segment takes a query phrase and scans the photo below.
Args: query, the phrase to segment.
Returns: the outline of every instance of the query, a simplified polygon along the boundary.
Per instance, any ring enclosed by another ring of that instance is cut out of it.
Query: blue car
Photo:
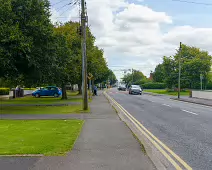
[[[62,95],[62,92],[58,87],[54,86],[48,86],[44,88],[42,88],[44,87],[40,88],[32,93],[32,96],[36,97],[47,96],[51,96],[58,97]]]

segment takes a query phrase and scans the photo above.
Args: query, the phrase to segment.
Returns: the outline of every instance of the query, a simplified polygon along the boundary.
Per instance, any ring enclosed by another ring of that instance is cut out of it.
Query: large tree
[[[164,66],[163,64],[158,64],[155,69],[153,73],[153,81],[156,82],[160,82],[160,83],[164,82],[165,79]]]
[[[163,59],[163,63],[158,65],[155,69],[154,76],[153,76],[155,81],[159,82],[163,80],[166,84],[168,88],[177,87],[178,78],[179,66],[179,60],[181,64],[181,87],[184,88],[200,88],[200,75],[202,74],[204,78],[204,83],[206,84],[208,80],[207,81],[208,74],[211,68],[211,62],[212,56],[209,55],[207,51],[203,51],[198,48],[182,44],[182,48],[181,53],[177,50],[175,55],[173,56],[168,57],[164,56]]]
[[[146,83],[148,81],[146,77],[141,71],[137,70],[133,70],[132,73],[129,73],[122,78],[122,79],[127,85],[128,86],[132,84],[136,84],[140,85]]]
[[[55,33],[65,37],[65,40],[70,53],[66,58],[68,61],[62,65],[60,65],[64,67],[61,70],[65,69],[65,75],[69,75],[60,82],[75,84],[78,84],[79,88],[79,90],[81,90],[81,86],[82,80],[81,76],[82,74],[82,60],[81,41],[81,37],[78,33],[77,30],[79,27],[79,23],[73,22],[69,22],[67,23],[62,24],[60,23],[55,25],[55,30],[54,28]],[[103,56],[104,52],[103,50],[94,45],[95,39],[91,32],[89,28],[87,28],[87,39],[86,43],[87,47],[87,59],[88,73],[91,73],[93,76],[93,80],[97,82],[105,80],[109,76],[108,73],[108,69],[107,64]],[[63,59],[67,54],[64,54],[64,49],[62,54],[61,51],[59,56],[58,54],[58,59],[60,59],[60,54]]]
[[[50,5],[48,0],[0,0],[1,5],[0,8],[0,47],[0,77],[4,77],[8,79],[12,79],[15,80],[19,78],[29,84],[32,84],[40,81],[45,82],[50,75],[51,77],[52,62],[54,56],[52,47],[53,37],[53,26],[49,18],[50,16],[50,11],[49,9]]]

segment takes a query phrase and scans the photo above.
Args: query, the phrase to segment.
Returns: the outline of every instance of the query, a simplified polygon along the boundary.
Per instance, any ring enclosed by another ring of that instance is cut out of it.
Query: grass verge
[[[27,97],[13,99],[9,100],[1,100],[1,103],[0,104],[53,104],[60,103],[77,102],[81,102],[82,100],[81,98],[77,98],[71,97],[73,98],[69,98],[66,100],[61,100],[61,98],[47,97],[43,97],[37,98],[30,96],[25,96]]]
[[[162,94],[176,96],[178,95],[178,92],[169,92],[163,89],[164,90],[156,90],[152,89],[150,90],[144,90],[144,92],[149,92],[158,94]],[[189,96],[189,91],[186,91],[184,92],[179,93],[184,96]]]
[[[0,132],[1,130],[0,137],[0,155],[5,155],[28,154],[33,154],[54,155],[62,155],[66,153],[71,150],[77,138],[78,137],[84,121],[80,120],[0,120]]]
[[[0,113],[3,114],[66,114],[77,113],[88,112],[91,110],[84,111],[82,110],[82,106],[80,105],[70,105],[68,106],[1,106],[0,109]]]

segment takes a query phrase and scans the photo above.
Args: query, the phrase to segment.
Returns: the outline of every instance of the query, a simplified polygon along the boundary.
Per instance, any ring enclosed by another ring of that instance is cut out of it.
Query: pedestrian
[[[16,90],[16,97],[20,97],[20,92],[21,88],[20,90],[20,85],[17,85]]]
[[[94,95],[97,96],[97,86],[94,86]]]

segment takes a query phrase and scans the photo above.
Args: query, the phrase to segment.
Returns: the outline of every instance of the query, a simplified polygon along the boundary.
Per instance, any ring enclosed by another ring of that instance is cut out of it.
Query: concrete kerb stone
[[[166,96],[164,94],[160,94],[149,92],[145,92],[144,90],[143,94],[154,96]]]
[[[173,100],[182,102],[195,104],[200,105],[211,107],[212,107],[212,104],[203,103],[192,101],[182,99],[174,98],[170,98],[170,100]]]
[[[112,106],[113,107],[115,108],[118,113],[117,113],[121,120],[124,121],[131,130],[137,137],[144,146],[146,151],[147,155],[156,167],[159,170],[170,170],[175,169],[172,164],[168,161],[158,149],[146,138],[144,134],[140,132],[137,128],[131,121],[128,117],[126,117],[122,110],[111,100],[110,100],[104,92],[104,95],[109,101]]]

